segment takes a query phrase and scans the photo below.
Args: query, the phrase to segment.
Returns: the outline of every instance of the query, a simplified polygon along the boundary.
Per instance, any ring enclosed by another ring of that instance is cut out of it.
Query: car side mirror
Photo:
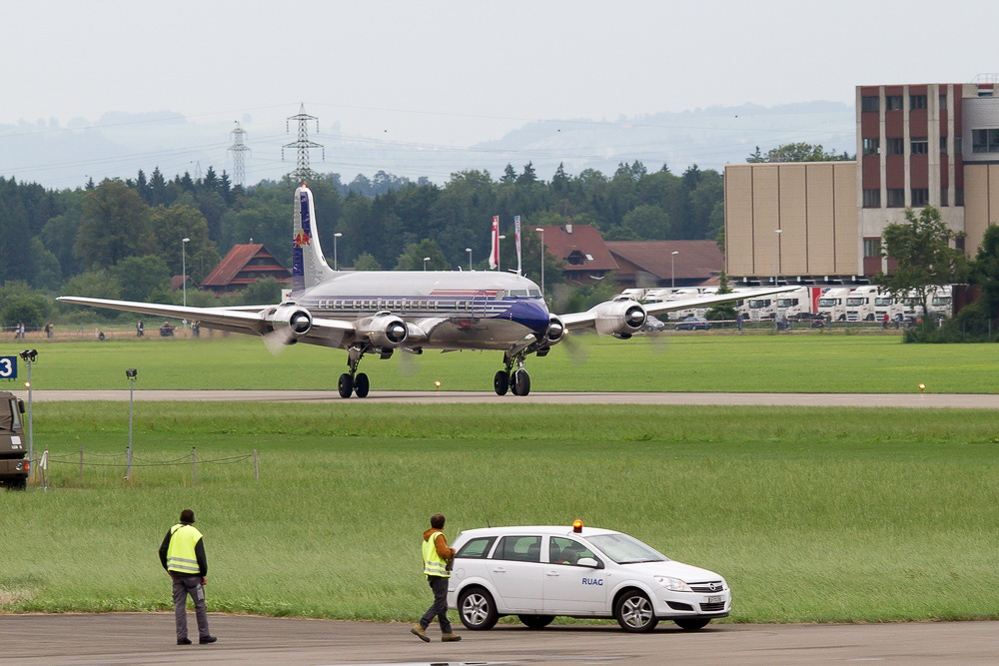
[[[17,401],[18,405],[18,408],[21,414],[25,413],[25,408],[24,403],[22,399],[18,399]]]
[[[594,558],[590,557],[584,557],[577,560],[576,564],[580,566],[597,569],[603,568],[603,565]]]

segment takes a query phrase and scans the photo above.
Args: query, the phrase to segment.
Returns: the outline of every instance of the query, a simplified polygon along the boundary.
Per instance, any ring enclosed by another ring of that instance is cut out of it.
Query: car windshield
[[[669,561],[665,556],[646,544],[626,534],[604,534],[606,535],[589,536],[588,540],[616,563],[621,564]]]

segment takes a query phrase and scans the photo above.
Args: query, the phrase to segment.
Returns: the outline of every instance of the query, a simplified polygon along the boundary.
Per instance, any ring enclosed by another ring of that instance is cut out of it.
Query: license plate
[[[708,597],[707,598],[707,603],[719,603],[723,602],[723,597],[721,596],[710,596]]]

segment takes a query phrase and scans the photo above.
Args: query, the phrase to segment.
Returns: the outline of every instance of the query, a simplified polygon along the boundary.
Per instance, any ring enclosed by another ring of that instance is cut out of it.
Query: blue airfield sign
[[[0,379],[6,379],[11,380],[17,378],[17,356],[0,356]]]

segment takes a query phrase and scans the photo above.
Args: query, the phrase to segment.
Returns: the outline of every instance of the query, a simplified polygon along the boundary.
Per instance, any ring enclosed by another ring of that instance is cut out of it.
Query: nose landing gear
[[[494,388],[497,395],[505,395],[509,391],[518,396],[525,396],[529,394],[531,386],[530,376],[524,366],[524,357],[520,355],[514,358],[505,357],[505,369],[497,372],[494,377]],[[514,362],[518,368],[513,370]]]

